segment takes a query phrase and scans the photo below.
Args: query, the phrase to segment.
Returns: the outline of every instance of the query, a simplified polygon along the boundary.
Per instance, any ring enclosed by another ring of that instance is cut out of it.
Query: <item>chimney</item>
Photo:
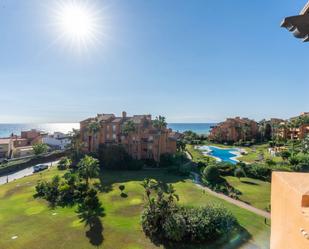
[[[125,118],[126,118],[127,114],[124,110],[122,113],[122,117]]]

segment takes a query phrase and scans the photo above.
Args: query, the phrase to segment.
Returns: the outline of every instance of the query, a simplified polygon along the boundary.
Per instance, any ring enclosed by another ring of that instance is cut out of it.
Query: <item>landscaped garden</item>
[[[142,248],[208,248],[237,248],[236,245],[249,239],[250,244],[264,248],[268,248],[269,240],[269,226],[264,224],[264,218],[219,199],[209,194],[205,193],[188,179],[184,177],[167,174],[165,170],[121,171],[103,171],[101,178],[101,187],[98,196],[104,210],[104,215],[101,226],[97,226],[94,231],[89,231],[77,216],[75,207],[63,207],[50,208],[45,200],[34,198],[36,184],[38,180],[49,180],[57,174],[61,175],[65,172],[53,168],[48,171],[24,178],[0,187],[0,224],[3,229],[0,230],[0,248],[7,248],[78,248],[129,248],[133,249]],[[144,190],[140,183],[148,176],[159,181],[173,184],[180,199],[180,205],[199,207],[212,203],[220,204],[228,209],[237,219],[242,228],[237,228],[228,239],[224,236],[214,244],[206,243],[199,245],[154,244],[145,236],[141,226],[141,214],[144,203]],[[119,189],[119,185],[125,185],[124,191]],[[95,182],[100,180],[91,180]]]

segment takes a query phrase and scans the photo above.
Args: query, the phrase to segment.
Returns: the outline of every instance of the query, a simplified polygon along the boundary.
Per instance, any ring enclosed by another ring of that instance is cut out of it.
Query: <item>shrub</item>
[[[172,154],[168,153],[165,153],[160,156],[160,161],[159,166],[163,168],[169,167],[170,166],[174,164],[175,162]]]
[[[120,191],[123,192],[125,188],[125,185],[120,185],[119,188]]]
[[[191,162],[187,162],[189,163],[181,164],[178,169],[179,174],[183,175],[184,176],[188,176],[192,170],[192,164]]]
[[[245,173],[243,169],[239,168],[236,168],[234,172],[235,177],[239,178],[240,180],[241,177],[245,177]]]
[[[285,160],[290,159],[288,158],[292,155],[291,154],[289,151],[285,150],[286,151],[282,151],[280,154],[280,156],[281,156],[283,160]]]
[[[270,166],[262,164],[252,164],[250,165],[246,165],[245,170],[246,175],[249,177],[266,181],[270,181],[272,170],[272,169]]]
[[[127,164],[127,169],[130,170],[141,170],[143,168],[144,164],[144,162],[140,160],[134,159],[130,160]]]
[[[186,221],[182,213],[178,212],[176,213],[172,213],[171,215],[167,216],[165,220],[163,222],[162,228],[164,235],[165,238],[169,240],[178,242],[182,240],[183,240],[186,234]]]
[[[108,169],[115,169],[113,170],[120,169],[128,169],[128,164],[132,159],[130,155],[126,152],[123,146],[117,145],[113,145],[107,146],[103,144],[102,143],[99,147],[98,152],[98,156],[100,163],[101,167]]]
[[[46,144],[40,143],[36,143],[38,144],[35,144],[32,146],[34,154],[37,156],[38,156],[47,152],[49,148]]]
[[[218,183],[220,180],[220,175],[219,171],[217,167],[213,165],[209,165],[211,166],[207,166],[204,170],[203,173],[202,177],[203,175],[204,180],[205,180],[210,183],[213,184]]]
[[[177,205],[178,198],[172,185],[167,185],[164,193],[161,185],[155,184],[150,185],[146,180],[144,186],[148,202],[142,214],[142,226],[144,231],[147,236],[156,241],[160,240],[163,241],[167,240],[177,242],[188,242],[186,241],[198,242],[217,239],[220,235],[225,235],[232,231],[233,227],[237,225],[237,221],[229,211],[219,206],[208,205],[208,206],[199,208],[185,207],[181,207]],[[151,194],[153,197],[149,198]]]
[[[70,160],[68,157],[62,157],[58,163],[57,168],[60,170],[65,170],[69,168],[72,164],[71,158]]]

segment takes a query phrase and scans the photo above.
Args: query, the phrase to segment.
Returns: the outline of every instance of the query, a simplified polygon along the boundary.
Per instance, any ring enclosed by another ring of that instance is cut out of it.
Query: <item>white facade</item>
[[[47,135],[43,137],[43,143],[44,143],[52,147],[54,147],[58,149],[63,150],[69,146],[71,142],[69,137],[65,134],[60,132],[53,132],[55,133],[51,135]]]

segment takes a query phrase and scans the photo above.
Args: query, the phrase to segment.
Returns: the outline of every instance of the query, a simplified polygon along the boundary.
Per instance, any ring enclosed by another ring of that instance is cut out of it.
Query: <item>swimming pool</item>
[[[237,164],[238,160],[235,157],[239,156],[239,149],[235,148],[226,148],[228,149],[211,146],[198,146],[198,149],[202,151],[203,154],[212,156],[213,157],[220,161],[228,162],[233,164]]]

